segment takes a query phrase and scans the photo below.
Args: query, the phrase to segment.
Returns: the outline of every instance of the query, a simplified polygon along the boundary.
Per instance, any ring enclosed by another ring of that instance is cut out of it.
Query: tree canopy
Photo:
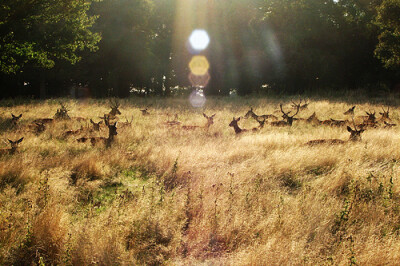
[[[193,55],[202,54],[209,60],[209,80],[204,89],[207,94],[227,94],[232,88],[243,94],[267,90],[284,93],[301,93],[305,91],[342,88],[353,89],[385,84],[389,87],[398,81],[400,69],[400,37],[399,28],[400,0],[256,0],[238,1],[152,0],[105,0],[101,1],[75,0],[52,1],[48,0],[4,0],[0,7],[0,78],[5,89],[2,95],[25,94],[37,94],[40,81],[35,71],[39,68],[46,73],[46,84],[49,93],[53,95],[66,94],[70,87],[89,87],[92,96],[127,96],[133,91],[149,94],[168,94],[174,87],[191,87],[188,64]],[[191,51],[188,46],[188,37],[194,29],[205,29],[210,37],[209,46],[202,52]]]

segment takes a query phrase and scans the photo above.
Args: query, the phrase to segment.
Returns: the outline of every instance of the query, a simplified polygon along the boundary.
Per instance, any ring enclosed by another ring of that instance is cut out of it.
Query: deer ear
[[[15,118],[17,117],[13,114],[11,114],[13,118]]]
[[[213,118],[214,118],[216,114],[214,114],[210,117]]]
[[[8,140],[10,144],[11,144],[15,143],[9,139]]]
[[[240,121],[241,117],[240,117],[236,120],[239,121]]]
[[[23,137],[19,139],[16,143],[21,143],[23,141],[24,137]]]
[[[203,115],[206,119],[207,117],[207,116],[204,112]]]
[[[348,126],[347,125],[347,130],[348,132],[352,132],[353,130]]]
[[[22,117],[22,114],[21,114],[17,117],[20,118]]]

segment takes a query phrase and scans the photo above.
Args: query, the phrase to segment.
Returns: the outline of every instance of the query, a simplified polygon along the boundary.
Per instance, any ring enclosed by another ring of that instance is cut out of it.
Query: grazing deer
[[[353,141],[353,142],[357,141],[361,141],[361,133],[364,132],[364,129],[357,130],[357,128],[354,124],[355,129],[354,130],[349,126],[347,126],[347,131],[350,132],[350,136],[348,140],[346,141],[339,139],[320,139],[308,141],[306,144],[307,145],[314,146],[312,145],[327,144],[331,145],[334,144],[343,144],[349,141]]]
[[[342,114],[346,115],[350,115],[353,116],[354,114],[354,110],[356,106],[354,106],[350,108],[345,112]]]
[[[234,116],[233,119],[230,123],[229,126],[234,128],[235,133],[237,134],[241,134],[241,133],[249,131],[246,129],[241,129],[238,125],[238,120],[239,122],[241,118],[240,117],[236,119]]]
[[[143,116],[146,116],[151,114],[148,112],[148,108],[146,107],[147,108],[143,109],[140,110]]]
[[[300,99],[300,102],[298,104],[296,103],[292,100],[292,106],[294,109],[299,108],[299,110],[304,110],[308,109],[309,101],[308,103],[306,99],[305,102],[302,106],[301,102],[302,104],[302,99]]]
[[[95,131],[100,131],[100,124],[104,121],[101,121],[97,123],[95,122],[91,119],[90,120],[91,123],[93,127],[94,132]]]
[[[11,122],[11,126],[13,127],[17,126],[18,122],[22,116],[22,114],[18,115],[20,116],[15,116],[14,114],[10,114],[12,115]]]
[[[272,126],[292,126],[294,119],[294,115],[295,117],[298,113],[300,108],[299,106],[296,107],[297,109],[295,114],[291,116],[289,114],[292,112],[290,111],[286,113],[283,109],[282,104],[280,104],[280,109],[283,114],[282,117],[285,120],[279,121],[270,122]]]
[[[256,120],[259,124],[259,126],[252,129],[253,133],[254,132],[261,130],[263,127],[264,129],[265,122],[266,124],[266,120],[264,117],[263,119],[257,118]]]
[[[0,155],[14,154],[16,151],[18,146],[22,141],[24,139],[23,137],[18,140],[14,141],[11,141],[9,138],[8,140],[11,145],[11,148],[0,149]]]

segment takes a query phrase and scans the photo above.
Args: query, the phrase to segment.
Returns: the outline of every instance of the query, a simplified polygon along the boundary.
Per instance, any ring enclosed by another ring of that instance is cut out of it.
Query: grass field
[[[0,107],[0,136],[2,148],[9,148],[8,140],[24,138],[14,154],[5,154],[0,156],[0,265],[57,264],[72,265],[197,264],[252,265],[323,264],[396,265],[400,260],[400,135],[399,127],[384,128],[380,121],[378,127],[365,129],[361,141],[334,145],[304,145],[309,140],[328,138],[347,140],[350,134],[345,127],[333,127],[294,121],[293,127],[273,127],[268,124],[257,132],[248,132],[237,135],[229,125],[233,117],[244,116],[251,105],[256,113],[281,115],[279,104],[283,102],[285,110],[291,110],[290,99],[224,98],[209,98],[204,108],[194,109],[186,99],[139,99],[121,100],[119,122],[134,119],[131,125],[117,125],[118,134],[110,147],[76,142],[79,137],[107,136],[108,129],[103,124],[100,132],[83,131],[67,138],[64,132],[90,126],[89,121],[63,120],[47,124],[44,132],[35,133],[29,125],[37,118],[52,118],[60,106],[56,100]],[[383,104],[320,100],[311,99],[308,109],[300,111],[297,117],[307,118],[315,111],[319,119],[349,119],[342,113],[354,105],[356,120],[367,111],[382,111]],[[110,108],[107,100],[65,101],[71,117],[82,117],[98,121]],[[203,114],[216,114],[210,129],[183,130],[181,125],[205,125]],[[400,107],[390,106],[391,123],[400,123]],[[255,119],[241,119],[238,126],[249,129],[259,126]],[[11,113],[23,116],[14,127],[10,124]],[[164,122],[173,120],[177,113],[181,126],[167,126]],[[150,114],[144,117],[139,110],[146,107]]]

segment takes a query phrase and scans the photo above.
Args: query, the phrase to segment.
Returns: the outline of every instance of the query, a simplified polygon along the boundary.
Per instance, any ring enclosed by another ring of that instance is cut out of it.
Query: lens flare
[[[201,29],[197,29],[193,31],[189,38],[189,42],[192,48],[197,51],[201,51],[207,48],[210,41],[210,39],[206,31]]]
[[[195,87],[202,88],[206,87],[209,82],[210,78],[210,75],[207,71],[206,74],[202,75],[196,75],[192,73],[189,74],[188,78],[191,83],[192,86]]]
[[[207,73],[210,66],[208,61],[206,57],[204,56],[196,55],[198,56],[193,56],[189,64],[190,71],[195,75],[200,76],[204,75]]]
[[[206,101],[206,99],[205,97],[202,89],[196,89],[190,94],[189,99],[189,101],[193,107],[198,108],[199,108],[203,107]]]

